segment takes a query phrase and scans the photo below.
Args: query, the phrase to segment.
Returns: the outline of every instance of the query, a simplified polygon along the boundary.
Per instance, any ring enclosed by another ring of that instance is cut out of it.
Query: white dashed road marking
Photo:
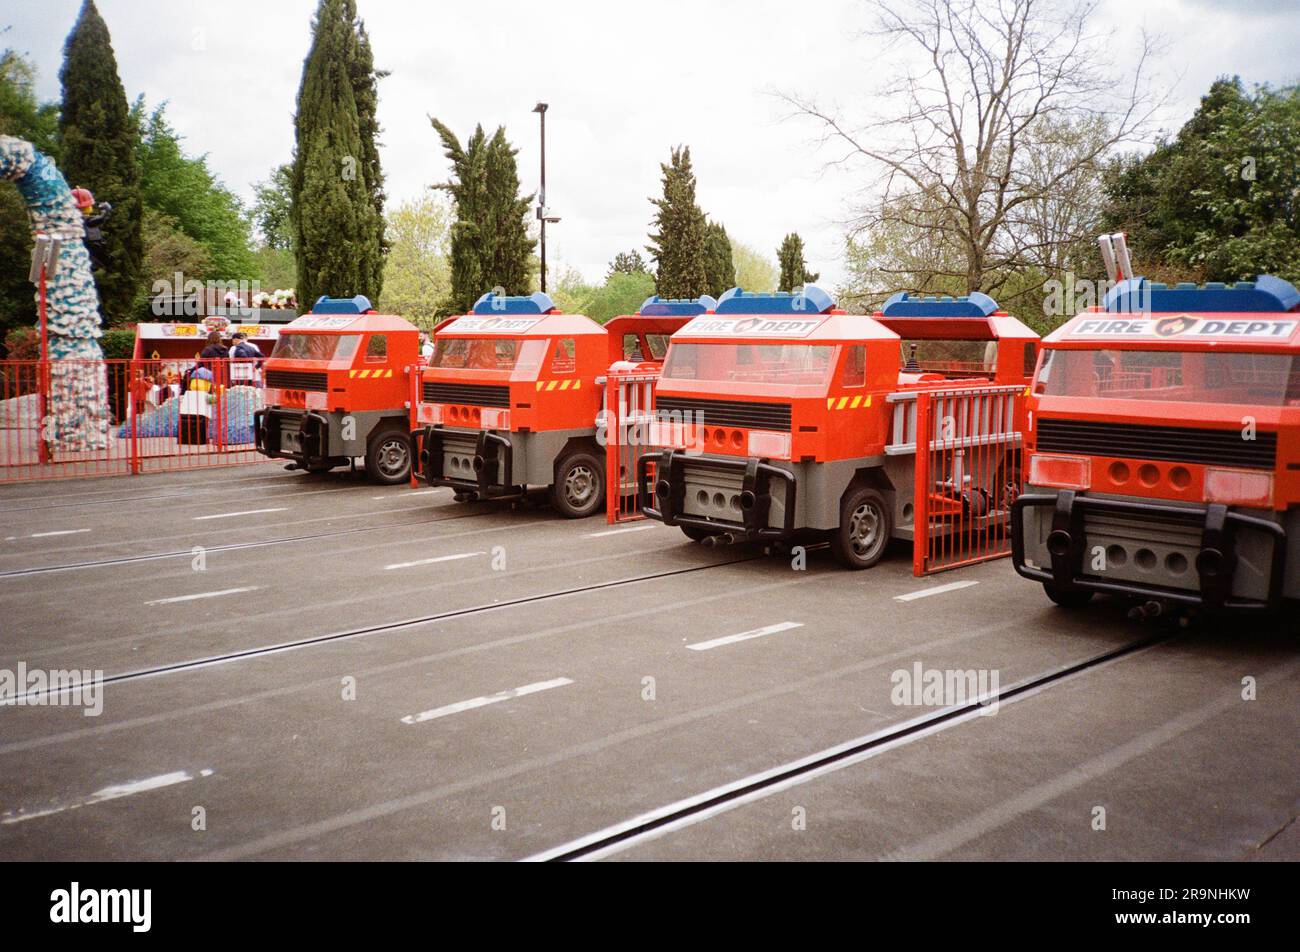
[[[88,527],[81,529],[52,531],[37,533],[33,533],[29,538],[40,538],[69,535],[74,534],[86,533],[91,531]]]
[[[401,718],[402,723],[411,725],[527,695],[571,684],[573,680],[563,677],[535,683],[517,688],[450,704],[413,715],[408,715]]]
[[[784,622],[761,628],[685,646],[690,650],[703,651],[780,632],[803,627],[803,623]]]
[[[210,769],[204,769],[195,774],[185,771],[177,771],[122,784],[105,787],[81,800],[68,804],[28,811],[20,807],[17,811],[8,811],[0,816],[0,824],[9,825],[134,795],[191,781],[199,777],[209,777],[214,772]]]
[[[286,511],[288,507],[280,507],[276,508],[268,508],[255,510],[224,513],[193,517],[194,521],[202,521],[236,517],[250,515],[270,513]]]
[[[392,564],[385,566],[385,571],[426,565],[445,562],[465,559],[487,554],[481,551],[472,552],[425,559],[408,562]]]
[[[908,601],[957,590],[969,587],[979,583],[975,580],[967,580],[942,585],[913,592],[903,595],[895,596],[895,600]]]
[[[207,592],[147,601],[144,605],[156,605],[178,603],[223,596],[233,594],[255,591],[259,587],[241,587]]]
[[[655,524],[651,523],[615,529],[600,531],[586,534],[586,538],[597,538],[631,532],[640,531],[655,528]]]

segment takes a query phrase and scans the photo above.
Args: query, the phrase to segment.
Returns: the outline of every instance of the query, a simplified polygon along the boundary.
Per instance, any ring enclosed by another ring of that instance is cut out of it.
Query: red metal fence
[[[0,482],[161,472],[252,462],[264,459],[253,447],[252,412],[263,404],[261,372],[255,361],[227,360],[112,360],[0,360]]]
[[[916,393],[915,419],[914,572],[916,576],[1010,555],[1010,508],[1021,487],[1023,388],[999,386]]]
[[[654,393],[660,374],[656,371],[613,371],[605,379],[604,404],[598,430],[606,448],[607,520],[611,523],[633,521],[644,518],[640,511],[642,502],[637,488],[637,461],[640,456],[655,449]],[[653,475],[648,484],[653,487]]]

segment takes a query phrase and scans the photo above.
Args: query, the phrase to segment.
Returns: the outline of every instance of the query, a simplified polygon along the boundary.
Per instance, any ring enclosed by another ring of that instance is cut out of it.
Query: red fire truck
[[[1169,606],[1200,606],[1210,611],[1275,609],[1283,599],[1300,598],[1300,291],[1277,277],[1261,276],[1254,283],[1165,286],[1134,277],[1118,282],[1101,305],[1077,316],[1046,338],[1030,401],[1028,486],[1013,510],[1013,563],[1018,574],[1042,583],[1049,598],[1063,606],[1080,606],[1098,592],[1142,599],[1139,613],[1154,614]]]
[[[584,316],[560,313],[545,293],[516,298],[488,293],[477,301],[471,313],[443,325],[436,333],[434,354],[422,376],[421,403],[418,410],[419,476],[429,485],[454,487],[456,501],[522,498],[532,486],[549,486],[554,504],[565,517],[582,518],[600,511],[605,501],[605,451],[596,438],[603,391],[597,382],[611,366],[659,366],[670,335],[689,320],[691,316],[654,312],[616,318],[602,326]]]
[[[656,444],[668,448],[638,459],[638,491],[644,515],[682,528],[687,536],[704,544],[828,537],[835,557],[848,568],[868,568],[881,558],[891,538],[911,538],[914,531],[915,442],[916,393],[1009,383],[1022,387],[1036,335],[981,293],[958,299],[916,299],[897,294],[876,317],[844,314],[824,290],[809,285],[797,293],[753,294],[734,289],[722,296],[714,313],[700,316],[674,335],[656,392]],[[977,471],[958,474],[946,486],[954,505],[1010,505],[1000,486],[1018,488],[1015,454],[1007,451]]]
[[[320,298],[310,313],[296,319],[282,329],[273,352],[264,367],[267,407],[255,413],[256,448],[268,457],[293,460],[292,467],[313,473],[324,472],[364,456],[367,475],[376,482],[393,485],[409,479],[413,455],[409,435],[410,373],[416,372],[419,347],[419,329],[400,317],[377,314],[365,297],[348,299]]]

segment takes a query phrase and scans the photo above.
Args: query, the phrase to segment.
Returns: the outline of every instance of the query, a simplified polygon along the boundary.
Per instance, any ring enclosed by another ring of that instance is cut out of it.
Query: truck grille
[[[663,420],[669,413],[680,415],[681,422],[697,422],[706,425],[729,426],[768,430],[791,431],[791,406],[787,404],[658,396],[656,400],[656,415]]]
[[[328,390],[327,374],[323,372],[293,371],[287,370],[267,370],[266,375],[266,386],[274,388],[324,392]]]
[[[423,401],[431,403],[445,403],[506,408],[510,407],[509,386],[424,382],[422,392]]]
[[[1040,450],[1093,455],[1266,469],[1273,469],[1276,462],[1277,433],[1257,431],[1254,440],[1244,440],[1240,429],[1220,430],[1185,427],[1108,423],[1091,421],[1040,418],[1037,425],[1037,445]]]

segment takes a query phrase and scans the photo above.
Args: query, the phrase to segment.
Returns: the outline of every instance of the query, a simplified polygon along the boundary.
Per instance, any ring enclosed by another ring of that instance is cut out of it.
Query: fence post
[[[617,376],[611,372],[604,380],[602,401],[604,413],[603,417],[606,463],[606,513],[608,525],[617,523],[621,505],[622,480],[620,470],[620,418],[616,408],[618,401],[617,397],[620,386]]]
[[[421,391],[421,374],[418,363],[406,367],[404,372],[408,375],[408,393],[409,411],[408,415],[411,462],[409,483],[411,488],[415,489],[419,485],[417,474],[420,463],[419,457],[420,447],[420,441],[412,436],[419,424],[419,404],[422,396]]]
[[[128,405],[131,422],[131,428],[129,470],[130,474],[139,475],[142,469],[138,429],[140,413],[136,398],[137,380],[143,375],[143,370],[138,361],[133,358],[128,365]]]
[[[925,572],[930,533],[929,500],[932,481],[930,477],[931,409],[931,397],[929,392],[920,391],[915,402],[915,419],[914,436],[915,446],[914,489],[914,521],[913,569],[915,577],[922,577]]]

